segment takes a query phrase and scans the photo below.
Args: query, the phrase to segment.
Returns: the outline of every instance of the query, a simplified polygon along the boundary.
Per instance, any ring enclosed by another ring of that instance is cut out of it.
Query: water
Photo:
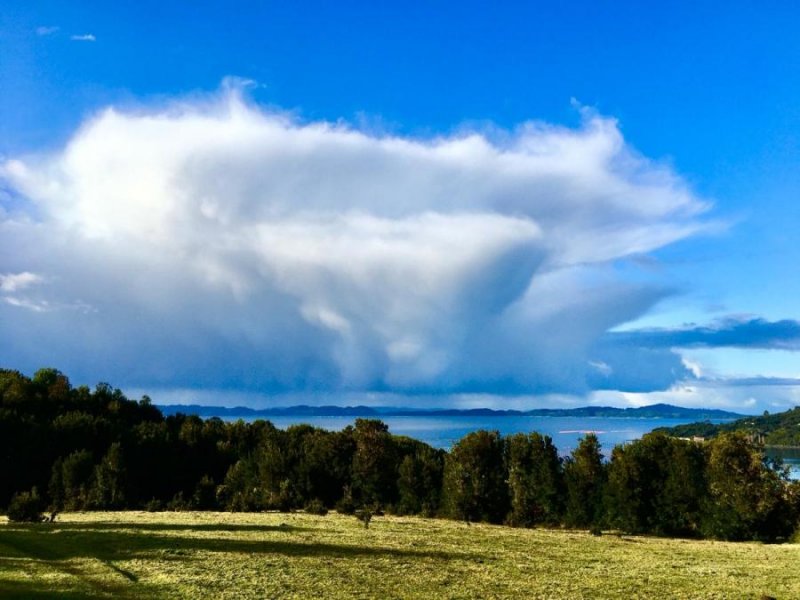
[[[672,426],[692,422],[691,419],[579,417],[517,416],[474,417],[466,416],[385,416],[380,419],[388,425],[391,433],[410,437],[424,442],[436,448],[449,449],[460,439],[470,432],[480,429],[497,430],[503,435],[535,431],[550,436],[562,456],[568,456],[586,433],[594,432],[601,443],[603,454],[608,458],[614,446],[638,439],[655,428]],[[302,423],[329,430],[340,430],[354,423],[355,417],[331,417],[285,416],[268,418],[277,427],[283,429]],[[769,448],[766,452],[769,457],[781,459],[789,467],[791,479],[800,479],[800,449]],[[716,424],[727,420],[711,420]],[[232,417],[225,420],[238,420]],[[253,417],[245,421],[254,421]]]
[[[388,425],[391,433],[411,437],[437,448],[449,449],[460,439],[470,432],[480,429],[497,430],[503,435],[535,431],[550,436],[562,456],[568,456],[586,433],[595,432],[601,444],[603,453],[608,459],[614,446],[637,439],[656,428],[694,422],[690,419],[526,416],[505,416],[483,417],[457,416],[385,416],[380,419]],[[286,416],[268,418],[276,427],[284,429],[301,423],[328,430],[339,430],[354,424],[355,418],[347,416],[335,417]],[[791,478],[800,480],[800,449],[768,449],[767,454],[773,458],[780,458],[789,469]],[[716,424],[727,420],[711,420]]]
[[[789,467],[790,471],[790,477],[793,479],[800,479],[800,448],[769,448],[767,451],[767,455],[773,458],[781,460],[785,466]]]
[[[505,416],[483,417],[457,416],[385,416],[380,419],[388,425],[391,433],[417,439],[437,448],[449,449],[460,439],[470,432],[480,429],[497,430],[503,435],[535,431],[550,436],[562,455],[567,455],[577,446],[579,439],[589,432],[596,434],[606,455],[610,454],[614,446],[637,439],[658,427],[670,427],[692,421],[687,419],[643,418],[565,417],[537,416]],[[301,423],[329,430],[339,430],[354,423],[355,417],[324,417],[286,416],[268,418],[275,426],[282,429]]]

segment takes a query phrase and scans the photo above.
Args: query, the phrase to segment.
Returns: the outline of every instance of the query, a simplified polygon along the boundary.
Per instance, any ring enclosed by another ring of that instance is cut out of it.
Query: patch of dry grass
[[[137,597],[186,598],[509,598],[629,598],[633,597],[758,598],[765,594],[781,598],[800,598],[800,579],[796,575],[800,546],[709,542],[606,535],[598,538],[582,532],[519,529],[416,518],[376,517],[367,530],[353,517],[331,514],[325,517],[297,514],[165,513],[122,512],[65,514],[54,524],[21,525],[0,523],[0,594],[4,597],[114,598]]]

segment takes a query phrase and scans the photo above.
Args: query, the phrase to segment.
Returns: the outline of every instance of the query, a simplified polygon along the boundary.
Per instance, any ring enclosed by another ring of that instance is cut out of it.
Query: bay
[[[637,439],[658,427],[669,427],[690,422],[686,419],[656,418],[601,417],[507,416],[430,416],[380,416],[380,420],[387,424],[391,433],[414,438],[437,448],[449,449],[460,439],[469,433],[480,429],[497,430],[504,436],[516,433],[538,432],[550,436],[562,455],[568,455],[586,433],[592,432],[596,434],[603,448],[604,454],[609,455],[614,446]],[[329,430],[340,430],[355,423],[355,416],[324,416],[290,415],[267,418],[277,427],[283,429],[302,423]],[[714,420],[715,424],[725,420]],[[247,422],[256,418],[246,418]]]
[[[551,437],[560,454],[565,457],[576,448],[581,438],[588,433],[593,432],[600,441],[604,457],[609,458],[614,447],[637,439],[659,427],[671,427],[693,422],[692,419],[645,418],[627,417],[586,417],[496,416],[486,417],[441,415],[419,416],[369,416],[364,418],[378,418],[389,426],[389,431],[396,435],[404,435],[448,451],[456,442],[469,433],[480,429],[497,430],[504,436],[516,433],[528,433],[534,431]],[[357,417],[352,416],[330,417],[319,417],[304,415],[289,415],[266,418],[276,427],[283,429],[296,425],[305,424],[331,431],[340,431],[349,425],[353,425]],[[767,448],[766,453],[769,457],[781,460],[789,468],[792,479],[800,479],[800,449]],[[726,423],[728,419],[708,419],[713,423]],[[265,417],[246,417],[244,421],[251,422]],[[237,421],[238,417],[226,417],[222,420]]]
[[[690,419],[611,417],[503,416],[387,416],[376,417],[387,424],[391,433],[416,439],[437,448],[448,450],[459,440],[469,433],[481,429],[496,430],[504,436],[519,433],[536,432],[550,436],[562,456],[569,455],[583,436],[590,432],[595,433],[600,441],[604,456],[608,459],[614,447],[640,438],[654,429],[694,422]],[[355,423],[356,416],[329,416],[287,415],[266,418],[278,428],[285,429],[293,425],[306,424],[323,429],[337,431]],[[767,448],[767,456],[782,460],[790,470],[790,476],[794,479],[800,479],[800,450]],[[247,417],[244,421],[251,422],[265,417]],[[238,417],[221,417],[227,421],[237,421]],[[727,419],[710,419],[714,423],[724,423]]]

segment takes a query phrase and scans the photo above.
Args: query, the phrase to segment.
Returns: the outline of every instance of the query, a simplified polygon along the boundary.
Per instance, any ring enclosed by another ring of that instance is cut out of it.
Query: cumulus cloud
[[[2,363],[28,368],[50,363],[89,381],[100,377],[122,384],[276,390],[368,390],[403,393],[580,393],[614,383],[640,388],[668,385],[687,368],[668,350],[648,351],[638,359],[654,377],[634,376],[622,357],[593,356],[598,341],[608,329],[640,316],[668,292],[661,287],[625,279],[608,264],[642,255],[702,231],[707,207],[671,169],[637,155],[625,142],[615,121],[586,111],[577,130],[530,122],[500,137],[471,132],[425,140],[369,134],[338,123],[303,122],[250,105],[233,89],[214,100],[181,101],[149,111],[107,109],[87,120],[60,152],[9,159],[0,168],[0,182],[28,204],[0,214],[0,273],[41,273],[34,300],[59,308],[40,313],[0,306],[0,335],[15,342],[0,350]]]
[[[96,41],[96,36],[90,33],[85,34],[76,34],[70,36],[70,40],[75,41],[81,41],[92,42]]]

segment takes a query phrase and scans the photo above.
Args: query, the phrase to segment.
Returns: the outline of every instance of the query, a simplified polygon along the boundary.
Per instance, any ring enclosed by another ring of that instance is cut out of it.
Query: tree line
[[[266,420],[229,422],[180,414],[166,417],[145,397],[135,402],[107,384],[72,387],[66,376],[54,369],[41,369],[31,378],[12,370],[0,370],[0,507],[11,516],[35,518],[45,508],[50,511],[131,509],[260,511],[301,509],[322,514],[331,508],[348,514],[360,510],[436,516],[517,526],[560,526],[656,535],[769,540],[788,539],[794,533],[800,514],[800,487],[741,433],[724,433],[708,443],[695,443],[655,433],[614,449],[605,461],[597,437],[588,433],[568,457],[562,458],[549,437],[535,433],[501,436],[498,432],[481,430],[466,435],[447,452],[408,437],[392,435],[380,420],[361,419],[340,431],[328,431],[302,424],[281,431]]]

